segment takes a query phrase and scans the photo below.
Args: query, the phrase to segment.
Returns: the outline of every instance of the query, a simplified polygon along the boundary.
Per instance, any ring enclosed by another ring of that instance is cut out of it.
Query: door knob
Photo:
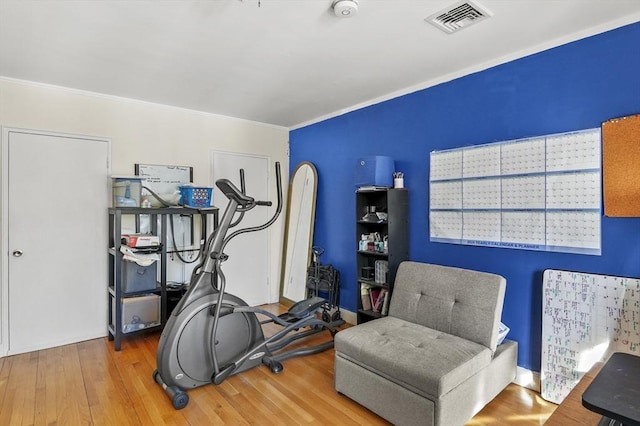
[[[23,255],[23,251],[18,249],[19,250],[14,250],[13,252],[13,256],[16,257],[21,257]]]

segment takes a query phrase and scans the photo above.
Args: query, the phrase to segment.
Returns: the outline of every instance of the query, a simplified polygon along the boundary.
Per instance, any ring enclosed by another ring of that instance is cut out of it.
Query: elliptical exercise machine
[[[279,316],[258,307],[250,307],[240,298],[225,292],[226,280],[221,267],[228,256],[224,254],[224,248],[232,238],[244,233],[263,230],[275,222],[282,209],[282,190],[280,164],[276,162],[277,209],[272,218],[263,225],[236,230],[227,236],[229,228],[239,224],[245,212],[259,206],[272,206],[271,201],[257,201],[244,193],[244,184],[241,171],[242,191],[227,179],[219,179],[215,184],[229,200],[219,225],[206,242],[201,264],[194,269],[188,291],[174,309],[161,335],[157,352],[157,369],[153,374],[154,380],[161,385],[172,401],[174,408],[181,409],[187,405],[189,400],[185,390],[212,383],[217,385],[232,375],[263,364],[269,366],[272,372],[279,373],[283,368],[281,361],[293,357],[318,353],[332,348],[336,327],[345,322],[341,320],[329,322],[316,318],[315,312],[327,301],[320,297],[312,297],[293,305],[287,313]],[[315,334],[327,329],[331,336],[331,340],[312,347],[304,347],[288,351],[275,353],[296,340]],[[284,328],[267,338],[263,335],[262,324],[274,322]],[[267,320],[260,322],[256,314],[267,316]],[[235,214],[240,212],[240,217],[233,223]]]

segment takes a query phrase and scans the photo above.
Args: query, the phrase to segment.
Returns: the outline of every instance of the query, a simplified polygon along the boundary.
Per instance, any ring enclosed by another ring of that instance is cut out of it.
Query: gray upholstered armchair
[[[516,374],[517,343],[509,340],[498,346],[497,341],[506,283],[505,279],[498,275],[464,269],[414,262],[403,262],[397,272],[388,316],[358,325],[339,332],[335,337],[335,387],[337,391],[349,397],[384,418],[398,425],[461,425],[472,417],[512,381]]]

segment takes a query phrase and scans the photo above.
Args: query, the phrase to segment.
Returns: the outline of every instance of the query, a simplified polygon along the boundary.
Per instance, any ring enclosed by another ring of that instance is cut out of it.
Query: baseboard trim
[[[518,385],[532,390],[536,392],[540,393],[541,389],[540,380],[540,373],[523,368],[518,366],[516,372],[516,376],[513,382]]]
[[[357,314],[353,312],[347,310],[343,308],[340,308],[340,313],[343,320],[347,323],[352,325],[356,325],[357,323]]]

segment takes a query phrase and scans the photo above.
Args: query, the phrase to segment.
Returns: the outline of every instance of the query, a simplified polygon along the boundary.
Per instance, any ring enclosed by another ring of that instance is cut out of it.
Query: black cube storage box
[[[127,293],[134,292],[155,290],[157,286],[157,261],[148,266],[143,266],[139,265],[135,262],[125,260],[122,263],[122,290]]]

